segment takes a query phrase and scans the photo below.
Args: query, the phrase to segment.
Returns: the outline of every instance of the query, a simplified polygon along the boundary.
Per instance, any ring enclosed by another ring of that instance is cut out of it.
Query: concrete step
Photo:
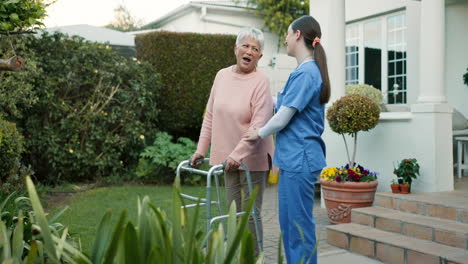
[[[416,193],[404,194],[382,193],[376,193],[374,204],[376,206],[387,208],[420,215],[428,216],[455,221],[463,223],[468,223],[468,192],[456,191],[449,192],[431,193]]]
[[[449,246],[436,243],[431,241],[410,237],[404,235],[377,229],[369,226],[352,223],[348,224],[344,224],[329,226],[327,228],[328,243],[341,248],[369,257],[374,258],[385,263],[406,264],[468,264],[468,251],[464,249]]]
[[[398,233],[408,236],[431,241],[447,245],[464,249],[468,249],[468,224],[466,224],[454,221],[409,213],[381,207],[369,207],[365,208],[357,208],[352,210],[352,222],[358,224],[365,225],[386,231]]]

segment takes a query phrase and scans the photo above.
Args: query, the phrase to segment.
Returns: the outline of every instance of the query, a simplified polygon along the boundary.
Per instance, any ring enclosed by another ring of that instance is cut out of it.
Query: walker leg
[[[252,213],[252,217],[253,217],[256,235],[258,248],[260,252],[263,251],[263,239],[260,234],[260,228],[257,216],[258,214],[256,206],[254,201],[254,203]],[[248,169],[246,165],[243,165],[244,169],[245,169],[248,187],[249,193],[249,197],[253,192],[253,187],[251,179],[250,171]]]

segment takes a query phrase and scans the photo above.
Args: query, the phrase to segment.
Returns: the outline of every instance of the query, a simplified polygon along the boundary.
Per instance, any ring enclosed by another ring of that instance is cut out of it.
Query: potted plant
[[[333,103],[333,104],[327,111],[327,119],[332,130],[342,135],[344,141],[348,163],[345,167],[329,168],[323,170],[320,181],[329,218],[331,223],[348,223],[351,219],[351,209],[361,207],[371,206],[373,202],[377,186],[376,173],[363,168],[362,166],[356,166],[355,160],[357,149],[357,137],[359,131],[367,131],[375,127],[378,123],[380,111],[378,104],[368,97],[357,94],[351,94],[342,97]],[[350,153],[346,139],[345,134],[351,135],[354,140],[352,156]]]
[[[359,165],[352,169],[349,165],[337,168],[327,168],[322,171],[320,180],[329,220],[332,224],[349,223],[351,219],[351,209],[354,208],[367,207],[372,205],[377,186],[376,173],[370,171]]]
[[[400,191],[400,184],[399,184],[397,179],[393,179],[390,186],[391,186],[392,193],[399,193]]]
[[[403,181],[403,184],[400,184],[399,186],[401,190],[401,194],[409,194],[410,185],[409,184],[407,181]]]
[[[410,186],[409,191],[411,191],[411,186],[413,179],[416,179],[419,174],[419,171],[420,167],[416,159],[414,158],[407,158],[409,159],[404,159],[400,161],[398,167],[394,168],[394,172],[393,173],[398,177],[400,184],[404,183],[405,182]]]

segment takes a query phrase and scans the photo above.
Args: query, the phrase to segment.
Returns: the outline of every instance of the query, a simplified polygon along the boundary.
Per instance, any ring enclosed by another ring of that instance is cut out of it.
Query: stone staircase
[[[387,193],[377,193],[375,199],[373,207],[352,209],[352,219],[350,224],[333,225],[327,227],[328,243],[332,245],[388,263],[416,264],[420,263],[427,264],[468,264],[468,191],[455,191],[439,193],[416,193],[407,195]]]

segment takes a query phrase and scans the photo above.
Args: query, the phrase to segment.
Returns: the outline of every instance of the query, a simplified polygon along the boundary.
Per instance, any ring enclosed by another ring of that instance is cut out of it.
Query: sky
[[[46,27],[51,27],[81,24],[87,24],[97,26],[103,26],[108,24],[114,19],[114,9],[121,4],[127,7],[135,18],[142,20],[145,24],[151,22],[184,4],[188,3],[191,0],[58,0],[46,10],[48,15],[44,20]]]

